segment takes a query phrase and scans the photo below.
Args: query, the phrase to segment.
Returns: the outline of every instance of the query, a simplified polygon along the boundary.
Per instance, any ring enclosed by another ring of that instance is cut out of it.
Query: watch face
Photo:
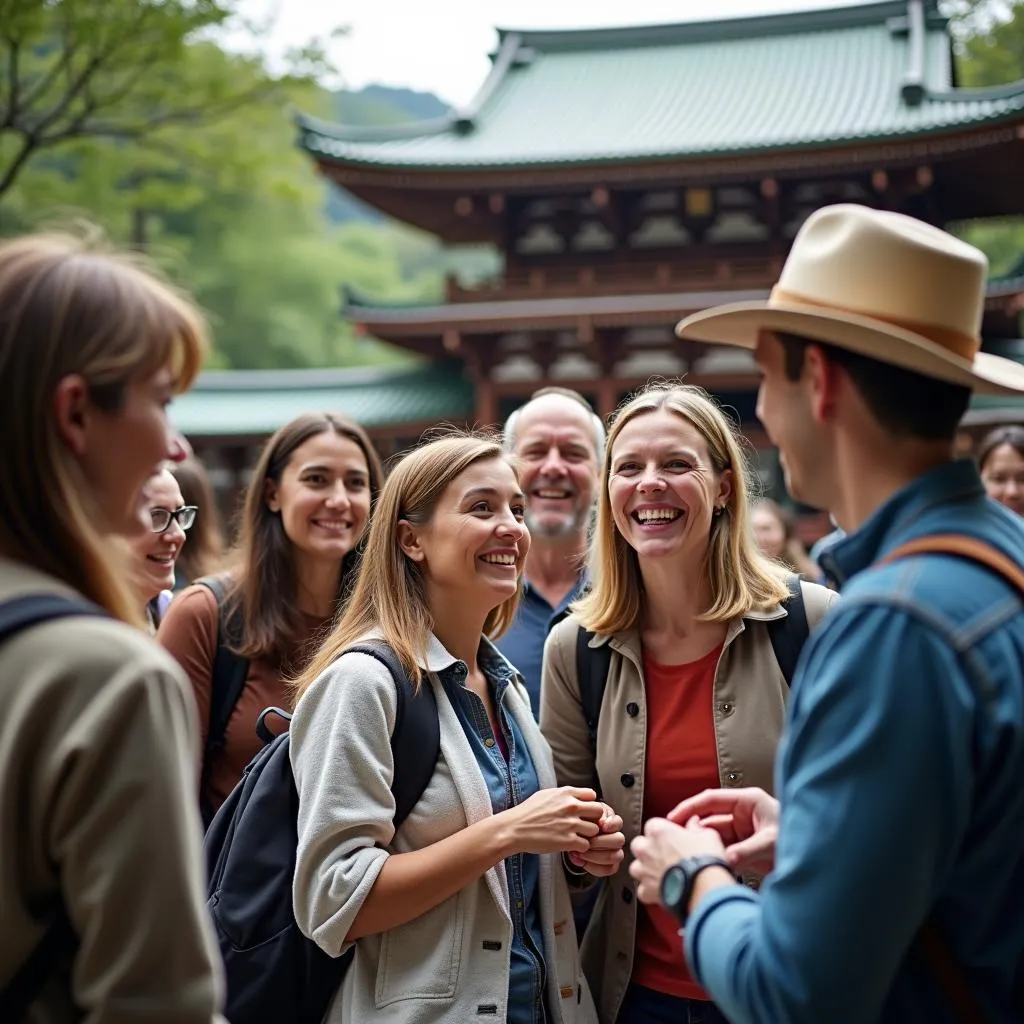
[[[676,909],[683,897],[686,884],[686,875],[683,869],[678,865],[674,865],[667,871],[663,877],[661,888],[661,897],[663,905],[668,909]]]

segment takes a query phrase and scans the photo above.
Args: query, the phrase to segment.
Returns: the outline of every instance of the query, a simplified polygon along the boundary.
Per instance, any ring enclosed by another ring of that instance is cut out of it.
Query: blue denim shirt
[[[958,461],[933,470],[899,492],[824,557],[844,596],[806,646],[793,685],[787,728],[776,761],[776,783],[782,806],[775,870],[757,894],[741,886],[717,888],[699,903],[686,931],[686,954],[692,969],[733,1024],[871,1024],[950,1024],[954,1019],[915,944],[915,935],[932,913],[992,1024],[1009,1023],[1012,976],[1024,948],[1024,615],[1019,595],[1003,578],[971,561],[946,555],[923,555],[876,567],[874,563],[908,539],[951,530],[990,542],[1024,565],[1024,528],[1016,517],[986,498],[973,463]]]
[[[509,753],[507,763],[495,740],[486,709],[479,696],[465,686],[467,671],[465,662],[456,662],[438,675],[473,750],[489,791],[493,813],[497,814],[522,802],[540,789],[533,762],[514,716],[505,708],[505,696],[517,672],[485,638],[479,650],[480,665],[490,684],[492,698]],[[511,1024],[543,1024],[547,1020],[543,931],[540,918],[539,858],[532,854],[517,854],[505,860],[513,927],[510,961],[509,993],[507,1021]]]
[[[502,636],[496,645],[501,652],[521,673],[529,696],[534,717],[539,719],[543,656],[545,642],[551,629],[569,613],[569,605],[579,597],[585,588],[585,577],[581,576],[579,584],[553,609],[548,600],[526,581],[523,597],[512,625]]]

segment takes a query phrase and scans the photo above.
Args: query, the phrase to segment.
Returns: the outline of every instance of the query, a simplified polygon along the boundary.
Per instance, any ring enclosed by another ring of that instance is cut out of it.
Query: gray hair
[[[505,451],[510,454],[514,452],[516,440],[516,431],[519,419],[523,411],[536,400],[549,396],[558,396],[571,400],[581,407],[588,415],[594,432],[595,452],[598,465],[602,463],[606,441],[606,433],[603,421],[595,412],[587,400],[579,393],[571,389],[552,386],[543,388],[533,393],[528,401],[510,414],[504,424],[502,434],[502,445]]]

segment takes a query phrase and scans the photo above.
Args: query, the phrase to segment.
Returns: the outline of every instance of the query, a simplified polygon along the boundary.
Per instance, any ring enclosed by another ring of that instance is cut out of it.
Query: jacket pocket
[[[451,999],[455,994],[461,966],[464,914],[462,892],[405,925],[385,933],[381,942],[374,1002],[378,1008],[406,999]]]

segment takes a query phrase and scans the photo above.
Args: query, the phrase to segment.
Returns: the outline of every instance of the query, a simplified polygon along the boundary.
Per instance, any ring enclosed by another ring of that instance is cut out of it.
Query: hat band
[[[828,310],[870,318],[918,335],[929,340],[969,363],[973,362],[980,348],[980,340],[975,337],[956,330],[887,315],[844,307],[818,300],[812,300],[795,293],[776,286],[770,294],[769,304],[776,302]]]

